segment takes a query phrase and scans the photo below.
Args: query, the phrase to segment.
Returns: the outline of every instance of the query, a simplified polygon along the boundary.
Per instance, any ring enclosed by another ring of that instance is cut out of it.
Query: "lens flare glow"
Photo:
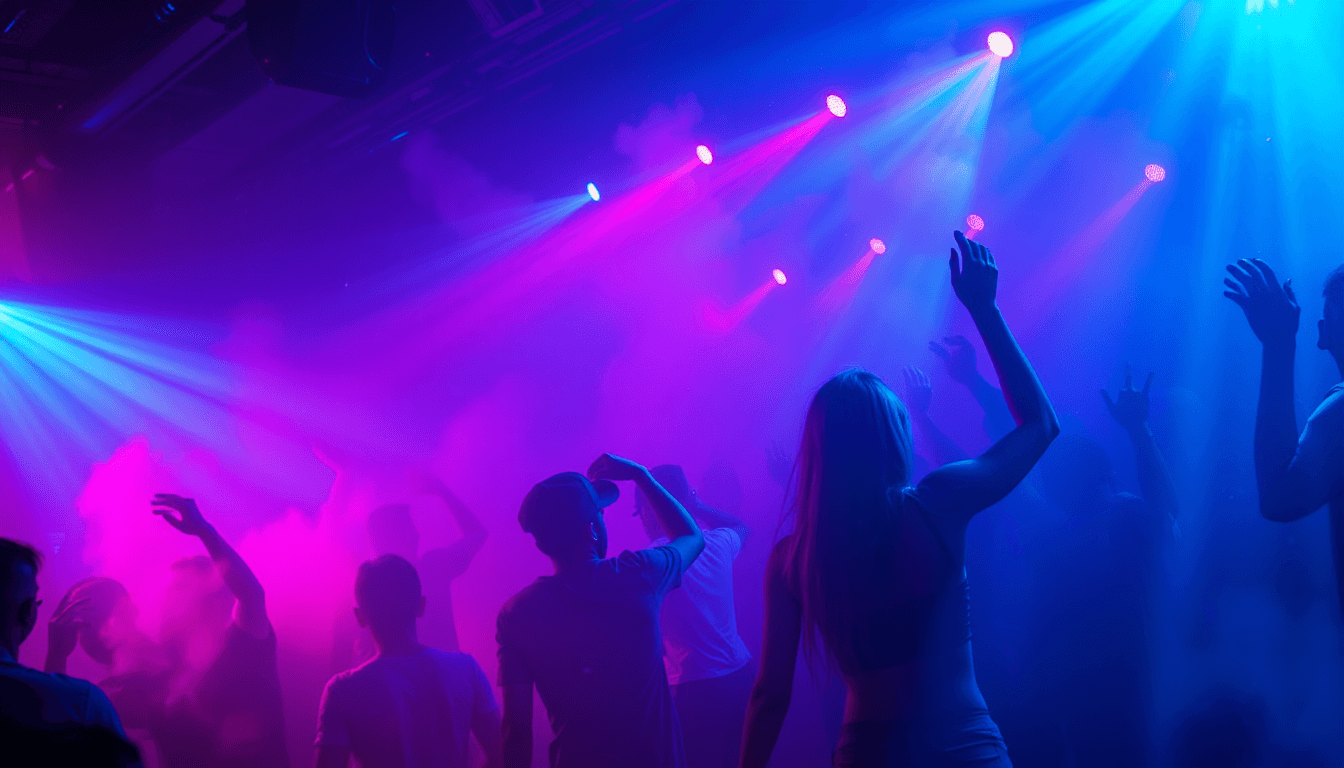
[[[772,272],[773,280],[779,285],[785,285],[787,282],[787,277],[781,269],[776,268]]]
[[[1150,164],[1145,167],[1144,173],[1146,178],[1151,182],[1157,183],[1163,181],[1166,175],[1166,171],[1162,166],[1155,164]]]
[[[711,151],[707,146],[702,144],[697,146],[695,151],[697,156],[702,163],[707,165],[713,163],[713,155]]]
[[[870,250],[879,255],[885,253],[886,249],[886,244],[880,239],[874,238],[869,241]]]
[[[984,229],[985,225],[983,218],[975,214],[970,214],[966,220],[967,226],[971,229],[978,232]]]
[[[600,201],[600,192],[594,183],[587,183],[586,189],[588,196],[594,201]]]
[[[1014,50],[1014,44],[1011,38],[1005,33],[1001,31],[994,31],[988,37],[987,42],[989,50],[998,57],[1005,58],[1011,56]]]
[[[826,105],[831,114],[837,117],[844,117],[847,112],[847,106],[844,100],[837,95],[832,94],[826,97]]]

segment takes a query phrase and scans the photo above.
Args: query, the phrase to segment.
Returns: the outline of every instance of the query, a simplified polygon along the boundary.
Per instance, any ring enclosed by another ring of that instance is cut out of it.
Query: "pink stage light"
[[[874,238],[869,241],[870,249],[876,254],[881,254],[885,253],[886,249],[885,243],[881,240],[877,238]]]
[[[697,156],[702,163],[707,165],[712,163],[714,158],[712,152],[707,146],[702,144],[697,146],[695,151]]]
[[[1011,38],[1005,33],[1001,31],[994,31],[988,37],[987,42],[989,50],[998,57],[1005,58],[1011,56],[1014,50],[1014,44]]]
[[[847,112],[847,106],[844,100],[837,95],[832,94],[826,97],[826,105],[831,114],[837,117],[844,117]]]
[[[1155,164],[1150,164],[1145,167],[1144,173],[1146,178],[1151,182],[1157,183],[1163,181],[1166,175],[1166,171],[1162,166]]]
[[[970,214],[966,220],[967,226],[972,230],[978,232],[983,230],[985,226],[983,218],[975,214]]]
[[[783,271],[777,268],[772,271],[772,275],[775,282],[779,285],[785,285],[787,282],[787,277]]]

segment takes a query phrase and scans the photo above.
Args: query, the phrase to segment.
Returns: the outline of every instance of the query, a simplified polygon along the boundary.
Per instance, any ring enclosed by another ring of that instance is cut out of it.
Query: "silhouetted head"
[[[524,499],[519,512],[519,522],[524,531],[533,535],[539,550],[557,561],[606,556],[608,537],[602,511],[618,499],[619,490],[614,483],[604,480],[592,482],[577,472],[565,472],[553,476],[535,485]]]
[[[19,646],[29,635],[36,624],[39,605],[37,575],[41,566],[41,557],[33,547],[10,539],[0,538],[0,646],[17,658]]]
[[[356,618],[360,626],[369,628],[377,639],[390,638],[414,629],[416,621],[424,612],[425,605],[420,578],[414,566],[402,556],[388,554],[360,564],[355,581]]]
[[[1318,323],[1318,348],[1330,352],[1344,373],[1344,265],[1333,270],[1326,280],[1323,292],[1324,300],[1323,317]]]
[[[1038,462],[1043,494],[1067,513],[1082,514],[1099,510],[1114,494],[1114,474],[1108,453],[1102,445],[1090,437],[1076,434],[1065,434],[1056,439]]]
[[[125,587],[119,582],[111,578],[95,576],[83,579],[70,588],[64,600],[69,603],[82,600],[87,601],[83,614],[88,625],[79,632],[80,645],[91,658],[103,665],[110,666],[114,663],[116,651],[136,634],[135,622],[138,616],[138,611]]]
[[[218,574],[210,558],[201,555],[182,559],[174,563],[163,606],[161,636],[163,643],[180,651],[196,637],[221,638],[231,622],[235,599]]]
[[[675,498],[694,516],[698,507],[698,503],[695,492],[690,486],[684,471],[680,466],[668,464],[654,467],[650,471],[656,481]],[[635,511],[640,518],[644,530],[651,541],[666,535],[648,499],[642,491],[637,491],[634,500]]]
[[[367,527],[370,541],[376,554],[397,554],[409,560],[417,559],[419,546],[419,533],[412,519],[410,506],[402,503],[381,505],[370,512],[367,522]]]
[[[913,454],[910,419],[903,402],[876,375],[858,369],[842,372],[823,385],[814,397],[807,413],[798,460],[798,484],[795,494],[795,535],[790,554],[789,575],[800,597],[808,652],[816,652],[815,637],[819,633],[832,657],[844,667],[854,659],[854,627],[867,620],[877,605],[871,604],[883,581],[889,579],[890,563],[883,565],[874,550],[893,541],[894,496],[909,483]]]

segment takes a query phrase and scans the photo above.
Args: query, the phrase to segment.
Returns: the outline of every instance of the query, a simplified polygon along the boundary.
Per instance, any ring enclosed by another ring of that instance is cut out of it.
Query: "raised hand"
[[[588,469],[587,476],[590,480],[599,480],[622,481],[635,480],[647,471],[643,466],[635,462],[608,453],[604,453],[595,460]]]
[[[932,385],[927,375],[921,370],[915,367],[908,366],[903,369],[904,379],[904,389],[906,403],[912,413],[920,415],[925,415],[931,402],[932,392]]]
[[[1266,346],[1294,345],[1301,312],[1289,279],[1281,285],[1272,269],[1260,259],[1242,259],[1226,268],[1231,277],[1223,279],[1227,289],[1223,294],[1242,308],[1255,335]]]
[[[972,313],[994,307],[995,303],[998,271],[992,255],[986,246],[967,239],[961,231],[955,231],[954,236],[959,249],[951,249],[950,267],[952,287],[958,298]]]
[[[1113,401],[1108,390],[1102,388],[1101,394],[1108,410],[1115,421],[1128,431],[1139,430],[1146,426],[1149,413],[1149,394],[1154,376],[1150,372],[1141,391],[1134,388],[1131,367],[1127,364],[1125,370],[1125,384]]]
[[[975,348],[963,335],[944,337],[942,344],[935,340],[929,343],[929,350],[942,359],[951,378],[961,384],[970,385],[979,379]]]
[[[154,514],[158,515],[175,528],[185,534],[199,537],[211,533],[213,529],[200,512],[194,499],[187,498],[172,494],[156,494],[151,502]]]

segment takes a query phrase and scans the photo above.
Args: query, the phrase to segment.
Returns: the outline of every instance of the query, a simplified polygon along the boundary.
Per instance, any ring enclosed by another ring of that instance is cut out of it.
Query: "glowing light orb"
[[[1166,175],[1166,171],[1162,166],[1155,164],[1150,164],[1145,167],[1144,172],[1146,178],[1151,182],[1157,183],[1163,181]]]
[[[787,277],[781,269],[773,269],[772,275],[775,282],[781,286],[787,283]]]
[[[844,117],[847,112],[847,106],[844,100],[837,95],[832,94],[826,97],[826,105],[828,110],[836,117]]]
[[[869,241],[870,248],[873,252],[879,255],[885,253],[886,249],[885,243],[881,240],[877,238],[874,238]]]
[[[983,218],[975,214],[970,214],[966,220],[967,226],[971,229],[978,232],[984,229],[985,225]]]
[[[702,163],[707,165],[713,163],[713,155],[711,151],[707,146],[702,144],[697,146],[695,151],[697,156]]]
[[[1014,48],[1014,44],[1011,38],[1005,33],[1001,31],[997,31],[990,34],[987,40],[988,48],[992,53],[1001,58],[1006,58],[1012,55]]]
[[[600,192],[594,183],[587,183],[586,189],[588,196],[594,201],[600,201]]]

